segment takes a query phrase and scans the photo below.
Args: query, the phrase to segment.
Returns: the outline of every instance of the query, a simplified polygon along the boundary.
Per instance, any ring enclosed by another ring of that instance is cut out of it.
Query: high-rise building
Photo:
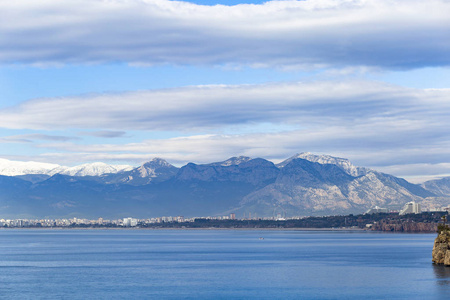
[[[137,226],[138,222],[138,220],[134,218],[128,217],[130,218],[124,218],[123,221],[123,226],[126,227],[133,227]]]
[[[421,209],[420,204],[413,202],[409,202],[407,203],[406,203],[402,210],[399,213],[399,215],[412,214],[417,214],[421,213]]]

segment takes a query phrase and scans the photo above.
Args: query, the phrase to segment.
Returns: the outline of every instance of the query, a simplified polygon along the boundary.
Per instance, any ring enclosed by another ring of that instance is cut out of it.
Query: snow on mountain
[[[119,173],[119,174],[107,177],[107,182],[112,183],[126,183],[132,185],[143,185],[148,184],[151,182],[157,182],[166,180],[174,176],[177,172],[178,168],[172,165],[166,161],[160,158],[155,158],[150,161],[145,163],[139,167]]]
[[[58,168],[52,171],[53,174],[59,174],[73,176],[99,176],[104,174],[117,173],[124,171],[128,171],[133,169],[133,167],[128,165],[110,165],[100,162],[91,163],[83,164],[78,166]]]
[[[321,164],[332,164],[338,166],[348,174],[355,177],[367,174],[370,170],[366,168],[354,166],[348,159],[340,158],[327,155],[316,155],[309,152],[302,152],[291,157],[282,162],[277,165],[281,169],[293,160],[298,158]]]
[[[176,168],[163,159],[159,158],[155,158],[150,161],[145,163],[141,166],[136,169],[135,174],[142,178],[154,178],[160,175],[161,171],[164,172],[168,169],[173,170],[177,169]]]
[[[252,159],[249,157],[244,156],[241,156],[237,157],[232,157],[224,161],[208,164],[210,166],[226,166],[239,165],[242,163],[250,161]]]
[[[34,174],[41,174],[50,175],[53,170],[61,167],[60,165],[54,164],[36,162],[28,161],[30,162],[14,161],[0,158],[0,175],[9,176],[14,176]]]
[[[116,173],[133,169],[133,167],[128,165],[109,165],[101,162],[85,164],[73,167],[69,167],[53,164],[36,162],[28,161],[30,162],[14,161],[0,158],[0,175],[11,176],[17,176],[35,174],[39,174],[52,176],[56,174],[75,176],[97,176],[109,173]]]

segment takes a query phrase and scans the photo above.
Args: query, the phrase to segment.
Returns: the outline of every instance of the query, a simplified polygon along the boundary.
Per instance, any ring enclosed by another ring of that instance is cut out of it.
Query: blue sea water
[[[10,229],[0,231],[0,298],[5,299],[448,299],[450,295],[450,268],[431,264],[431,252],[435,234],[394,234],[367,232],[333,231],[273,231],[243,230],[46,230]]]

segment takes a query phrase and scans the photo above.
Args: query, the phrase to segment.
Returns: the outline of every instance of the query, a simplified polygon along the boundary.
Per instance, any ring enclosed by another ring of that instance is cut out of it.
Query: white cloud
[[[400,177],[404,178],[411,182],[416,183],[421,183],[430,180],[439,179],[450,176],[450,163],[419,163],[417,164],[393,165],[391,166],[379,167],[378,170],[385,173],[391,174],[395,174]]]
[[[108,160],[140,163],[153,157],[161,157],[180,165],[188,162],[205,163],[223,160],[231,156],[245,155],[252,157],[261,157],[278,162],[298,152],[307,151],[349,158],[356,164],[399,175],[406,176],[414,176],[412,165],[438,165],[438,162],[447,162],[450,155],[450,149],[447,144],[439,144],[440,138],[431,138],[425,143],[414,139],[415,129],[402,128],[392,129],[390,123],[383,126],[373,126],[372,130],[351,126],[332,127],[308,130],[298,130],[274,133],[230,134],[226,135],[212,134],[162,139],[156,139],[119,145],[115,144],[105,144],[85,145],[70,143],[61,143],[43,146],[62,154],[47,153],[50,162],[62,159],[72,159],[76,161],[93,160]],[[423,168],[417,168],[417,174],[442,174],[450,163],[441,164],[439,169],[435,167],[429,172],[425,172]]]
[[[323,66],[346,67],[362,66],[405,69],[429,66],[450,65],[450,41],[447,36],[450,31],[450,3],[445,0],[341,0],[271,1],[261,5],[213,6],[204,6],[183,2],[160,0],[145,1],[141,0],[69,0],[61,1],[39,0],[24,0],[20,1],[1,1],[2,19],[0,23],[0,63],[49,64],[123,62],[148,65],[164,63],[200,65],[224,65],[273,66],[282,68]]]
[[[410,89],[373,82],[361,81],[319,82],[224,86],[206,86],[112,94],[103,94],[91,96],[31,100],[10,108],[0,110],[0,127],[14,129],[35,129],[60,130],[72,128],[119,130],[184,131],[189,133],[220,129],[226,126],[239,125],[256,125],[261,123],[286,124],[304,128],[339,126],[357,126],[370,132],[374,126],[383,126],[388,123],[392,127],[416,129],[418,135],[428,135],[427,130],[442,131],[442,126],[448,123],[447,116],[450,109],[450,90],[428,90]]]

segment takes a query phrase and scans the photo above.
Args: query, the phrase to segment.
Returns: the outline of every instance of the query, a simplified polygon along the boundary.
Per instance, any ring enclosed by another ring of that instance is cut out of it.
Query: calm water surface
[[[431,265],[431,252],[435,234],[394,234],[363,232],[219,230],[11,230],[0,230],[0,298],[5,299],[172,299],[450,299],[450,268]]]

